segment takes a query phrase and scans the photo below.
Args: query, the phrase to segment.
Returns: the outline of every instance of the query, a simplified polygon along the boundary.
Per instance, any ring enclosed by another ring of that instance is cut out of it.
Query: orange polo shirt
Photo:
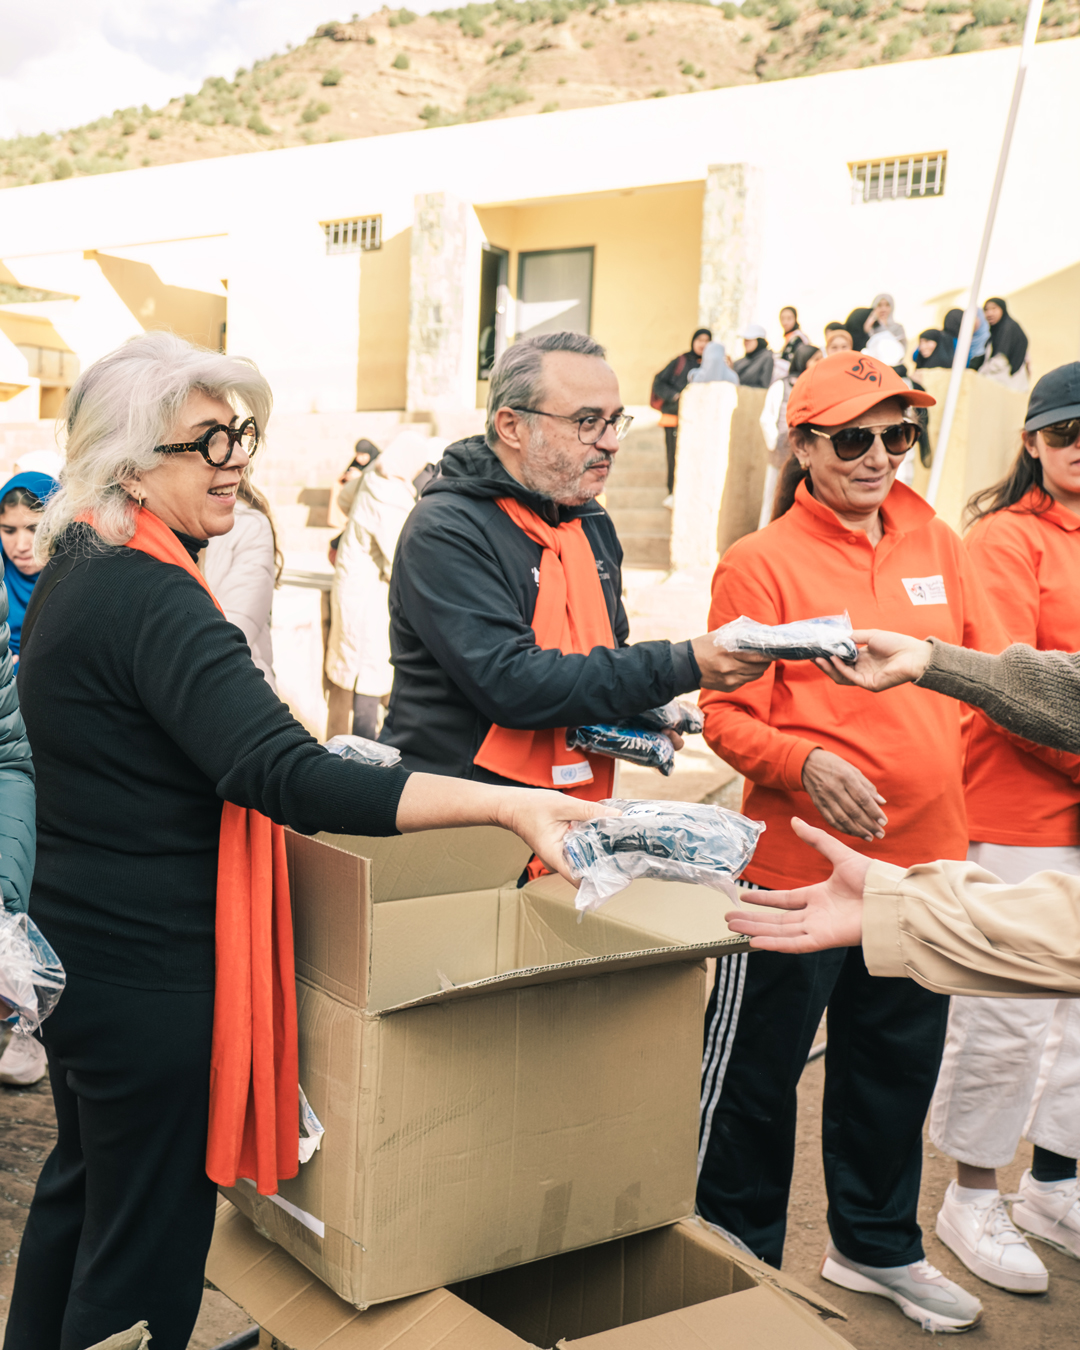
[[[778,661],[758,680],[733,693],[702,691],[706,739],[716,753],[746,776],[743,811],[768,825],[745,877],[768,888],[798,886],[826,878],[831,870],[820,855],[800,842],[789,828],[792,814],[828,830],[801,784],[805,758],[817,747],[833,752],[860,770],[886,800],[885,839],[869,842],[829,830],[858,852],[907,867],[922,861],[965,858],[968,840],[963,788],[962,704],[934,692],[907,684],[879,694],[835,685],[809,661]],[[728,550],[714,575],[709,631],[743,614],[769,625],[847,611],[855,628],[881,628],[996,652],[1008,643],[959,538],[915,492],[896,482],[880,510],[885,534],[875,549],[864,532],[850,530],[800,484],[792,509],[764,529],[741,539]]]
[[[1080,517],[1056,503],[1039,516],[1026,509],[1038,501],[1034,492],[1012,507],[982,518],[968,534],[964,545],[1011,640],[1045,650],[1080,651],[1080,601],[1076,590],[1080,571]],[[977,712],[971,717],[965,772],[966,798],[971,841],[1037,847],[1074,846],[1080,844],[1080,756],[1042,748],[1008,733]]]

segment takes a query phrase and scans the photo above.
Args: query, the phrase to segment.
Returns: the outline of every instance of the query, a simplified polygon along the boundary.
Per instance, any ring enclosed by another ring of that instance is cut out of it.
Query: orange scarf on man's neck
[[[226,801],[222,808],[216,901],[216,972],[211,1064],[210,1111],[206,1169],[210,1180],[231,1187],[240,1176],[253,1179],[261,1195],[276,1194],[278,1180],[295,1176],[299,1168],[299,1107],[297,1026],[292,923],[283,827],[254,810]],[[135,533],[126,546],[188,571],[212,596],[206,581],[174,533],[144,506],[138,513]]]
[[[597,646],[612,648],[615,643],[596,560],[579,518],[552,527],[515,498],[498,498],[496,504],[531,539],[542,546],[537,599],[532,624],[537,646],[544,650],[558,650],[566,654],[587,654]],[[515,731],[493,724],[473,761],[498,775],[530,786],[561,789],[570,795],[595,801],[612,796],[615,762],[609,757],[566,750],[566,728]]]

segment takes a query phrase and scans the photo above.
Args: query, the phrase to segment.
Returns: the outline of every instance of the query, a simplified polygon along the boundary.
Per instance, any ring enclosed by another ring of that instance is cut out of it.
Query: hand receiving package
[[[712,805],[652,800],[635,801],[611,799],[601,803],[621,809],[621,816],[594,819],[572,825],[565,836],[564,852],[572,874],[581,881],[575,904],[579,911],[596,909],[636,879],[644,877],[706,885],[735,897],[733,882],[749,863],[765,826],[732,811]]]
[[[774,659],[801,660],[837,656],[847,664],[854,665],[859,657],[853,638],[850,620],[846,612],[841,615],[826,616],[772,626],[759,623],[743,615],[717,630],[712,636],[716,646],[730,652],[759,652]]]
[[[18,1034],[30,1035],[54,1009],[65,986],[65,974],[58,957],[32,920],[25,913],[13,914],[0,907],[0,998],[8,1008],[0,1010],[0,1023],[13,1027]]]
[[[362,737],[344,734],[333,737],[325,743],[325,749],[340,757],[374,767],[391,767],[401,762],[401,755],[396,749]]]
[[[671,740],[660,731],[649,730],[621,724],[597,724],[568,729],[566,737],[567,748],[604,755],[659,769],[664,776],[670,776],[674,768],[675,752]]]

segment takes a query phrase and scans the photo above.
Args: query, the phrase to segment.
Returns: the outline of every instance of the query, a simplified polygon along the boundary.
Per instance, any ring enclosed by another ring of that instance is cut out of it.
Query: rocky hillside
[[[0,141],[0,187],[186,160],[683,93],[1018,43],[1025,9],[1018,0],[745,0],[742,5],[692,0],[498,0],[420,17],[405,9],[385,9],[367,19],[325,23],[303,45],[218,78],[160,109],[128,107],[58,136],[44,135]],[[1040,39],[1074,36],[1080,28],[1076,0],[1047,0]]]

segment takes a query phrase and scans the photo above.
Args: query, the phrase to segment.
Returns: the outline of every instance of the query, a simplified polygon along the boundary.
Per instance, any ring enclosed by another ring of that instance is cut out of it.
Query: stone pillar
[[[717,561],[717,532],[728,468],[732,420],[738,404],[738,391],[732,382],[688,383],[680,398],[676,469],[671,532],[671,566],[674,571],[693,569],[713,569]]]
[[[699,297],[699,324],[710,329],[735,360],[742,348],[736,345],[738,331],[751,322],[760,321],[756,311],[760,264],[763,209],[763,170],[747,163],[709,165],[704,196]]]
[[[411,254],[406,408],[409,413],[451,413],[475,408],[482,232],[471,205],[447,193],[419,194],[415,199],[415,217],[411,237]]]

